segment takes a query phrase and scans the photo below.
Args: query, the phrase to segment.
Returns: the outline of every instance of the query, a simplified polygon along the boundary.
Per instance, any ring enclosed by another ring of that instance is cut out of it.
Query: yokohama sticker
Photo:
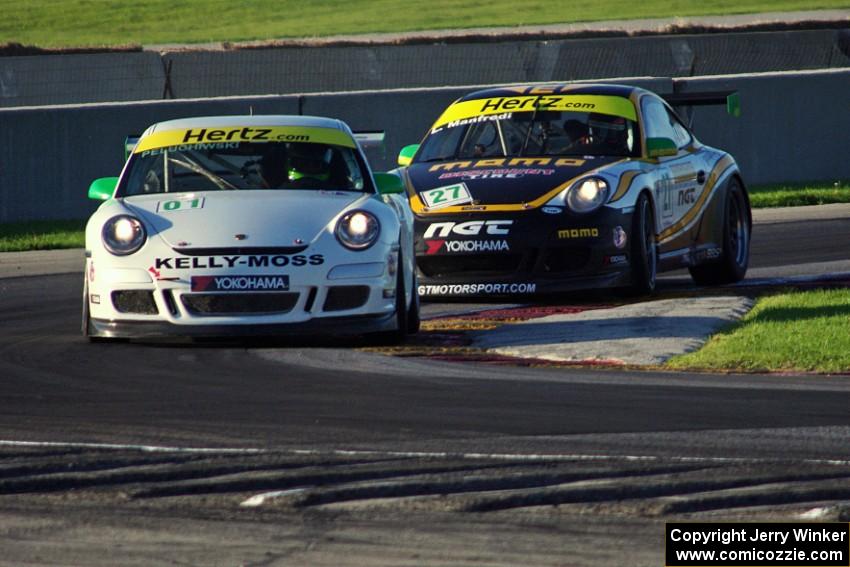
[[[192,276],[191,281],[191,290],[197,292],[262,292],[287,291],[289,287],[289,275],[260,275],[256,276],[234,275],[227,276]]]
[[[536,292],[536,283],[479,283],[475,284],[433,284],[421,285],[417,288],[420,296],[470,295],[491,294],[531,294]]]
[[[463,253],[496,252],[509,251],[510,249],[508,242],[504,240],[444,240],[437,239],[433,240],[425,240],[426,248],[426,255],[432,255],[441,251],[447,253]]]

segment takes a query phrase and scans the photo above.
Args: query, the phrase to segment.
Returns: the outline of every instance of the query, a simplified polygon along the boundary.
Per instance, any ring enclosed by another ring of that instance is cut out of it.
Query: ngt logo
[[[423,236],[424,238],[439,237],[446,237],[452,234],[464,236],[477,236],[483,233],[489,235],[507,235],[509,232],[509,227],[513,224],[514,220],[491,220],[485,221],[478,220],[459,223],[449,222],[431,223],[426,230]]]

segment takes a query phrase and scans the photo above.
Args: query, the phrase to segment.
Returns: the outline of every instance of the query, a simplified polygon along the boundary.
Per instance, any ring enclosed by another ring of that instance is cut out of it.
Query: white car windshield
[[[363,191],[369,188],[367,170],[359,155],[351,148],[329,144],[292,142],[227,142],[210,144],[191,144],[147,150],[133,155],[118,191],[118,196],[215,190],[287,190],[310,189],[354,191]]]
[[[537,112],[509,113],[507,117],[481,120],[468,120],[458,121],[433,130],[424,142],[416,161],[421,162],[477,158],[523,156],[579,156],[584,155],[617,156],[633,156],[639,154],[637,124],[633,121],[622,117],[598,113],[567,111],[541,111]]]

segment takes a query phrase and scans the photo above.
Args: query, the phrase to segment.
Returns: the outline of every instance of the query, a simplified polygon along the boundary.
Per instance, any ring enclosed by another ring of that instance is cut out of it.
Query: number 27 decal
[[[472,202],[472,197],[465,183],[456,184],[432,189],[420,193],[421,197],[429,209],[437,209],[460,204],[468,203]]]

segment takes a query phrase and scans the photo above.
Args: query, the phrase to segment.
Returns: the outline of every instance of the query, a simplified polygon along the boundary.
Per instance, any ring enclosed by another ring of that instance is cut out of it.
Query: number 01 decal
[[[193,199],[177,199],[165,201],[161,201],[157,203],[157,212],[172,212],[204,208],[204,198],[195,198]]]
[[[443,187],[428,190],[420,193],[421,197],[429,209],[437,209],[472,202],[472,197],[465,183],[460,183]]]

